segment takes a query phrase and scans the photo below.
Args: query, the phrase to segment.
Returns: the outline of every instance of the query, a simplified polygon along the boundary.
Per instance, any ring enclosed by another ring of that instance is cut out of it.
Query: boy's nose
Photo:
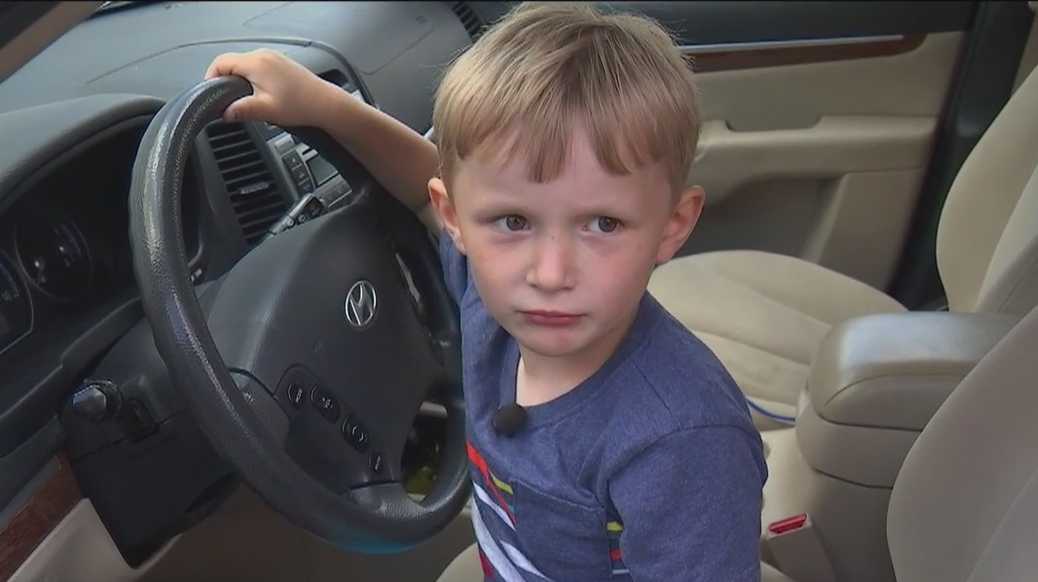
[[[573,261],[571,245],[563,237],[555,236],[548,236],[544,241],[537,245],[533,261],[527,273],[527,280],[528,284],[544,291],[556,291],[572,287],[573,271]]]

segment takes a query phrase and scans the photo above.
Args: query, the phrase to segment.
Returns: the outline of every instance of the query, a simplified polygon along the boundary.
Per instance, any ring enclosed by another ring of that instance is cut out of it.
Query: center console
[[[918,312],[874,315],[854,319],[836,327],[826,338],[815,358],[799,411],[797,423],[797,440],[806,459],[817,470],[852,482],[875,487],[892,487],[904,457],[929,420],[960,381],[1013,325],[1015,317],[996,314]]]

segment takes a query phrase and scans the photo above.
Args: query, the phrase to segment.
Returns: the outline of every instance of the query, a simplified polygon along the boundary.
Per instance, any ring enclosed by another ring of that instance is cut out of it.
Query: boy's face
[[[602,350],[612,350],[626,332],[655,265],[669,260],[686,240],[701,212],[704,192],[697,187],[684,191],[675,202],[664,164],[645,165],[628,175],[611,175],[598,162],[586,133],[577,129],[563,172],[551,182],[535,183],[528,178],[526,160],[473,155],[456,164],[449,196],[443,182],[436,178],[429,182],[431,199],[448,234],[468,259],[479,294],[490,313],[526,349],[547,357],[591,357]]]

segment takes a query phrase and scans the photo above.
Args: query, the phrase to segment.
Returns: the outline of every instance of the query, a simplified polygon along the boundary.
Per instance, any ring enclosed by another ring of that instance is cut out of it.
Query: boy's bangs
[[[457,159],[465,159],[479,149],[480,155],[506,162],[515,159],[525,160],[529,180],[539,183],[552,181],[562,173],[569,158],[572,141],[577,131],[584,131],[591,143],[598,161],[605,170],[615,175],[625,175],[646,164],[657,162],[681,144],[676,144],[658,129],[651,115],[628,110],[592,115],[588,105],[577,104],[570,106],[533,107],[531,112],[503,119],[490,112],[483,123],[474,115],[471,126],[459,128],[456,137]]]
[[[487,34],[451,66],[438,90],[434,118],[441,158],[441,176],[449,179],[455,163],[480,149],[480,155],[520,157],[526,161],[531,181],[548,182],[562,174],[575,130],[585,130],[601,166],[609,172],[622,175],[651,162],[664,162],[675,190],[684,187],[698,137],[697,97],[690,69],[664,32],[643,19],[625,15],[602,16],[580,7],[581,18],[554,7],[539,7],[518,15],[517,20],[538,18],[521,26],[513,21]]]

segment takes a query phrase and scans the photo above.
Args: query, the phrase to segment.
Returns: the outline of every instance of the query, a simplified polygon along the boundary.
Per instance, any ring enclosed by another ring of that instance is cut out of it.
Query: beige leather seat
[[[929,422],[907,456],[893,488],[887,518],[887,535],[897,580],[919,582],[976,582],[983,581],[1018,582],[1038,580],[1038,423],[1034,417],[1038,409],[1038,309],[1033,309],[967,376]]]
[[[947,399],[917,439],[899,472],[888,507],[887,536],[897,581],[926,582],[1030,582],[1038,579],[1038,444],[1038,383],[1038,309],[1034,309],[1001,340],[980,362]],[[439,582],[474,582],[482,578],[474,546],[455,559],[440,578]],[[762,564],[762,582],[796,582],[768,565]]]
[[[915,442],[897,476],[887,513],[887,540],[897,581],[926,582],[1020,582],[1038,580],[1038,435],[1038,382],[1038,308],[1034,309],[985,356],[942,405]],[[772,569],[762,570],[763,582],[793,582],[789,578]]]
[[[882,292],[836,272],[798,258],[757,251],[719,251],[678,258],[656,269],[648,289],[677,317],[713,349],[751,400],[769,411],[794,418],[797,398],[821,340],[833,325],[853,317],[875,313],[904,311],[904,306]],[[950,190],[940,218],[937,240],[937,263],[952,312],[1001,312],[1022,315],[1038,302],[1038,178],[1034,177],[1038,156],[1038,75],[1031,74],[1010,100],[968,157]],[[758,427],[776,427],[757,417]]]

